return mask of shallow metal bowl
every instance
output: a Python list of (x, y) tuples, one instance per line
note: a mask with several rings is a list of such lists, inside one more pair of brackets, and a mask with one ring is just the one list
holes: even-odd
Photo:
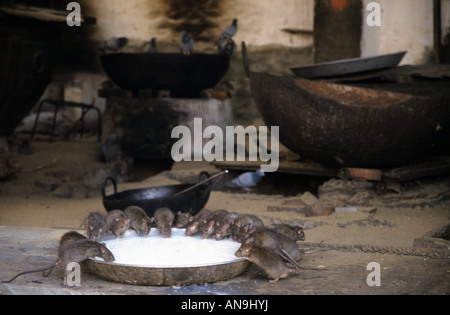
[(116, 262), (105, 262), (101, 259), (91, 259), (84, 262), (86, 269), (91, 273), (105, 280), (120, 283), (135, 285), (170, 286), (177, 286), (210, 283), (227, 280), (236, 277), (245, 271), (249, 265), (248, 261), (234, 256), (235, 247), (238, 248), (240, 244), (229, 240), (217, 241), (213, 239), (209, 240), (203, 240), (198, 235), (193, 237), (185, 236), (185, 229), (173, 229), (171, 238), (167, 239), (160, 235), (157, 229), (152, 229), (149, 236), (139, 236), (134, 232), (127, 232), (124, 239), (117, 240), (111, 235), (104, 236), (101, 241), (111, 250), (116, 259)]
[(109, 281), (126, 284), (137, 285), (168, 286), (178, 286), (198, 284), (211, 283), (228, 280), (241, 274), (247, 269), (249, 262), (245, 260), (230, 263), (197, 267), (167, 268), (136, 267), (132, 266), (109, 263), (89, 259), (83, 263), (90, 273), (94, 274), (100, 278)]

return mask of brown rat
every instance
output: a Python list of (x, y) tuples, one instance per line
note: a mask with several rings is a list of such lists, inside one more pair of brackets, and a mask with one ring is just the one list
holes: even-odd
[(188, 236), (190, 236), (194, 235), (200, 231), (204, 223), (204, 219), (206, 219), (212, 212), (207, 209), (203, 209), (197, 213), (194, 217), (190, 218), (190, 221), (186, 227), (186, 232), (184, 233)]
[(238, 242), (243, 243), (247, 237), (249, 237), (251, 233), (253, 233), (256, 229), (258, 227), (256, 227), (251, 224), (247, 224), (240, 227), (234, 226), (233, 225), (232, 232), (232, 237), (234, 241)]
[[(18, 277), (25, 274), (31, 273), (48, 271), (45, 276), (47, 276), (53, 271), (55, 267), (60, 266), (66, 267), (71, 262), (80, 262), (88, 258), (101, 257), (107, 261), (114, 261), (114, 255), (107, 249), (105, 245), (87, 239), (77, 232), (69, 232), (63, 235), (59, 243), (58, 253), (58, 257), (55, 263), (49, 266), (42, 268), (21, 272), (8, 281), (1, 281), (7, 283), (11, 282)], [(64, 285), (66, 283), (68, 272), (65, 268), (64, 273)]]
[[(62, 256), (66, 249), (68, 247), (75, 242), (81, 240), (86, 239), (86, 237), (75, 231), (71, 231), (66, 233), (61, 237), (58, 248), (58, 259)], [(51, 268), (47, 273), (43, 273), (44, 277), (48, 277), (56, 266), (54, 263), (53, 268)]]
[(250, 224), (254, 225), (255, 226), (264, 226), (264, 225), (261, 219), (259, 219), (256, 215), (246, 214), (242, 214), (236, 219), (234, 224), (236, 228), (239, 228), (245, 225)]
[(204, 220), (204, 224), (202, 227), (201, 232), (201, 236), (204, 240), (205, 239), (213, 235), (214, 235), (216, 229), (222, 220), (229, 212), (225, 210), (217, 210), (213, 212)]
[[(73, 243), (66, 248), (63, 252), (61, 256), (58, 260), (56, 264), (66, 267), (69, 263), (74, 262), (78, 263), (83, 261), (89, 258), (99, 257), (103, 258), (107, 262), (111, 262), (115, 260), (113, 254), (109, 251), (105, 245), (95, 242), (85, 239), (87, 240), (79, 240)], [(67, 285), (67, 276), (69, 272), (65, 267), (64, 269), (64, 284)]]
[(297, 225), (281, 224), (277, 224), (272, 228), (276, 231), (287, 236), (295, 241), (304, 241), (305, 239), (305, 235), (302, 227), (301, 227)]
[(236, 257), (240, 257), (250, 261), (254, 263), (263, 269), (272, 280), (270, 282), (277, 282), (280, 278), (284, 278), (288, 277), (291, 273), (295, 273), (299, 274), (302, 273), (298, 270), (289, 268), (284, 261), (278, 254), (273, 251), (269, 249), (247, 244), (240, 247), (235, 254)]
[(158, 229), (160, 234), (168, 238), (171, 236), (171, 229), (173, 224), (174, 218), (174, 214), (169, 208), (165, 207), (157, 209), (154, 214), (154, 218), (156, 225), (157, 229)]
[(124, 212), (130, 221), (130, 228), (135, 230), (137, 234), (144, 232), (144, 234), (148, 236), (150, 232), (154, 219), (147, 216), (146, 212), (141, 208), (137, 206), (128, 206), (124, 211)]
[(104, 218), (100, 213), (96, 212), (92, 212), (85, 218), (84, 223), (84, 225), (86, 230), (87, 236), (87, 238), (93, 241), (99, 241), (104, 234), (105, 234), (107, 229), (106, 226), (106, 222)]
[(193, 217), (190, 213), (184, 213), (180, 211), (178, 211), (176, 220), (175, 225), (176, 228), (186, 228), (189, 223)]
[(285, 235), (278, 232), (272, 229), (265, 227), (256, 227), (253, 232), (244, 240), (243, 244), (253, 245), (266, 248), (273, 250), (281, 256), (290, 262), (294, 264), (298, 261), (302, 259), (303, 253), (298, 247), (295, 241), (291, 239)]
[(221, 240), (231, 236), (234, 226), (234, 224), (236, 220), (239, 216), (239, 214), (234, 212), (231, 212), (226, 215), (220, 222), (215, 231), (215, 239), (217, 240)]
[(106, 224), (108, 232), (115, 235), (117, 237), (115, 238), (123, 237), (125, 232), (129, 229), (130, 225), (130, 220), (124, 212), (120, 210), (113, 210), (108, 213), (108, 214), (106, 218)]
[(231, 233), (234, 240), (239, 242), (243, 242), (248, 235), (253, 232), (256, 227), (263, 227), (264, 225), (261, 219), (255, 215), (245, 214), (241, 214), (235, 221), (233, 225)]

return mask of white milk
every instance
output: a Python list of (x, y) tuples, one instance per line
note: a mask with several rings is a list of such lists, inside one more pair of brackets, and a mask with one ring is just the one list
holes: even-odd
[[(172, 229), (172, 234), (170, 238), (165, 238), (161, 236), (156, 228), (152, 228), (149, 236), (139, 236), (134, 232), (125, 232), (125, 238), (102, 241), (113, 254), (115, 258), (114, 263), (122, 265), (128, 265), (144, 267), (157, 267), (161, 268), (170, 267), (192, 267), (223, 264), (243, 260), (233, 256), (241, 244), (229, 239), (218, 241), (214, 239), (201, 239), (200, 235), (190, 237), (185, 235), (185, 229)], [(95, 259), (101, 261), (101, 257)]]

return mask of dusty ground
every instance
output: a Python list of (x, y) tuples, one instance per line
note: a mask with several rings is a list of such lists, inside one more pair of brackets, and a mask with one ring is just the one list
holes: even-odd
[[(339, 283), (325, 285), (318, 278), (301, 284), (301, 289), (296, 278), (281, 281), (276, 285), (266, 283), (264, 277), (254, 275), (251, 271), (233, 280), (207, 287), (195, 286), (183, 288), (179, 293), (204, 293), (208, 290), (228, 292), (232, 289), (252, 294), (268, 293), (321, 294), (409, 294), (437, 294), (450, 293), (450, 271), (448, 237), (432, 239), (433, 248), (422, 249), (414, 247), (415, 240), (424, 236), (429, 236), (450, 223), (450, 177), (446, 176), (424, 179), (405, 188), (402, 194), (389, 192), (383, 196), (376, 196), (373, 183), (309, 178), (272, 173), (255, 192), (250, 194), (222, 190), (223, 183), (236, 174), (235, 173), (214, 182), (214, 189), (206, 207), (212, 210), (224, 208), (231, 211), (258, 214), (267, 225), (276, 222), (300, 223), (305, 229), (306, 243), (324, 247), (329, 250), (312, 254), (304, 258), (305, 266), (317, 268), (327, 267), (327, 279), (336, 279)], [(101, 184), (87, 192), (73, 192), (73, 183), (85, 187), (91, 184), (73, 174), (106, 168), (98, 159), (99, 145), (94, 137), (84, 140), (79, 139), (68, 142), (31, 142), (36, 152), (30, 155), (16, 154), (15, 159), (24, 165), (24, 170), (12, 178), (0, 182), (0, 226), (28, 226), (33, 227), (77, 229), (88, 212), (97, 211), (106, 214), (102, 204)], [(140, 165), (135, 171), (135, 177), (140, 181), (120, 184), (118, 190), (179, 183), (194, 182), (199, 171), (206, 170), (213, 173), (220, 170), (205, 163), (182, 163), (173, 165), (155, 162)], [(358, 208), (358, 213), (334, 213), (330, 216), (308, 218), (294, 205), (286, 206), (285, 202), (295, 200), (308, 190), (325, 202), (331, 202), (336, 206), (353, 206)], [(374, 290), (365, 284), (366, 264), (372, 261), (380, 262), (385, 280), (380, 290)], [(56, 163), (43, 169), (33, 170), (38, 166), (45, 165), (56, 159)], [(160, 293), (176, 293), (173, 288), (155, 290)], [(63, 198), (69, 187), (73, 198)], [(112, 193), (112, 187), (107, 187), (106, 194)], [(352, 275), (343, 279), (343, 274)]]

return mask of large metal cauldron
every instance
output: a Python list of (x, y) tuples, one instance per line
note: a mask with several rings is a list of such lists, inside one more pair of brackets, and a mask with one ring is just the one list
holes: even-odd
[(270, 126), (280, 126), (280, 142), (293, 151), (304, 157), (327, 165), (372, 168), (389, 168), (409, 164), (421, 159), (428, 155), (448, 148), (450, 135), (450, 98), (433, 94), (422, 96), (406, 93), (398, 93), (283, 76), (278, 76), (250, 71), (244, 43), (243, 47), (244, 65), (250, 80), (252, 94), (266, 124)]
[(171, 90), (171, 97), (198, 97), (201, 90), (212, 88), (222, 79), (229, 67), (229, 59), (226, 55), (212, 54), (193, 54), (189, 56), (185, 56), (180, 53), (114, 53), (99, 56), (104, 70), (114, 83), (124, 89), (135, 91), (146, 89), (157, 90)]
[(56, 39), (56, 27), (50, 23), (39, 21), (3, 16), (0, 12), (0, 136), (9, 136), (15, 129), (36, 103), (44, 92), (50, 80), (52, 73), (52, 51), (55, 45)]

